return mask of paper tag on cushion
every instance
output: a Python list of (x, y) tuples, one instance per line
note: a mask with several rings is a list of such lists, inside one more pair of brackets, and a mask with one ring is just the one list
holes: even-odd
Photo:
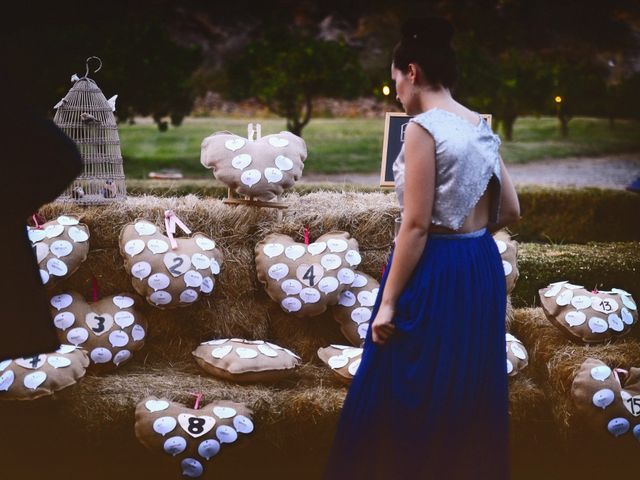
[(621, 389), (620, 393), (623, 403), (626, 409), (635, 417), (640, 416), (640, 395), (632, 395), (625, 391)]
[(197, 438), (204, 435), (213, 429), (216, 423), (215, 417), (207, 416), (199, 416), (183, 413), (178, 415), (178, 422), (184, 431), (194, 438)]

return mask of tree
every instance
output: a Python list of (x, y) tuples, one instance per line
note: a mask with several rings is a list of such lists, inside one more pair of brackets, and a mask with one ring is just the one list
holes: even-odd
[(250, 43), (242, 54), (228, 62), (227, 75), (227, 95), (233, 99), (254, 97), (271, 111), (287, 120), (287, 129), (299, 136), (312, 117), (313, 99), (318, 96), (329, 96), (335, 98), (353, 98), (362, 92), (366, 82), (356, 54), (342, 42), (334, 41), (325, 41), (303, 34), (268, 35), (260, 40)]
[(33, 108), (41, 113), (54, 115), (53, 105), (71, 88), (70, 77), (74, 72), (81, 76), (85, 75), (85, 58), (94, 55), (101, 58), (104, 67), (97, 73), (89, 73), (107, 96), (118, 94), (116, 114), (119, 121), (130, 119), (135, 115), (151, 115), (160, 126), (167, 115), (176, 126), (191, 109), (193, 100), (190, 82), (191, 75), (200, 62), (201, 56), (198, 47), (177, 43), (170, 34), (167, 27), (174, 7), (168, 2), (158, 2), (152, 10), (146, 5), (133, 3), (120, 9), (117, 1), (106, 9), (96, 4), (87, 4), (79, 8), (62, 8), (53, 1), (32, 12), (24, 13), (2, 32), (5, 37), (1, 43), (3, 58), (23, 87), (29, 90)]

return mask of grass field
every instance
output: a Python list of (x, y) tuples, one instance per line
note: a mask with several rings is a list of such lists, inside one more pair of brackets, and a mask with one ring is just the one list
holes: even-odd
[[(640, 122), (618, 121), (614, 129), (610, 129), (607, 120), (588, 118), (576, 118), (569, 123), (570, 133), (567, 139), (560, 138), (557, 119), (550, 117), (526, 117), (518, 120), (514, 126), (514, 142), (503, 141), (501, 149), (502, 155), (506, 163), (521, 163), (544, 159), (574, 156), (600, 156), (613, 153), (640, 151)], [(163, 168), (178, 168), (188, 177), (208, 177), (211, 173), (200, 165), (200, 143), (207, 136), (216, 131), (227, 130), (246, 137), (249, 119), (223, 118), (187, 118), (182, 126), (161, 133), (153, 123), (143, 119), (134, 125), (120, 124), (119, 128), (126, 175), (131, 178), (144, 178), (151, 171)], [(384, 119), (313, 119), (303, 132), (309, 153), (304, 172), (327, 173), (358, 172), (375, 172), (379, 170), (384, 126)], [(285, 121), (278, 119), (261, 119), (263, 134), (277, 133), (285, 128)]]

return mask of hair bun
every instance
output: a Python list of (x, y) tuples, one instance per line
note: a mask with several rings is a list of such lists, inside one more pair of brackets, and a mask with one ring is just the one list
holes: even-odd
[(421, 18), (414, 18), (406, 20), (403, 25), (401, 31), (403, 40), (416, 40), (423, 43), (433, 44), (443, 46), (449, 46), (454, 34), (454, 29), (451, 23), (447, 20), (441, 17), (425, 17)]

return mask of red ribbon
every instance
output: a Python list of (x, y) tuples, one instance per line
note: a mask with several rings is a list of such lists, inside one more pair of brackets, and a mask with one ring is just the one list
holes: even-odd
[(310, 241), (309, 240), (309, 230), (307, 226), (305, 226), (304, 229), (304, 239), (305, 245), (309, 245)]
[(174, 237), (174, 235), (176, 232), (176, 226), (180, 227), (187, 235), (191, 234), (191, 230), (182, 222), (172, 210), (165, 210), (165, 227), (167, 235), (169, 239), (173, 250), (177, 248), (177, 242)]
[(624, 374), (625, 376), (629, 374), (628, 370), (623, 369), (619, 368), (614, 368), (613, 371), (615, 377), (619, 384), (622, 386), (622, 384), (621, 382), (618, 374)]
[(97, 280), (95, 276), (93, 276), (92, 279), (92, 294), (93, 302), (97, 302), (98, 300), (98, 284)]
[(33, 221), (35, 226), (35, 228), (40, 230), (43, 229), (42, 224), (41, 226), (38, 220), (38, 214), (36, 213), (35, 212), (32, 216)]
[(204, 396), (203, 394), (199, 392), (200, 393), (192, 393), (190, 394), (196, 397), (196, 398), (194, 406), (194, 409), (197, 410), (199, 409), (201, 400)]

